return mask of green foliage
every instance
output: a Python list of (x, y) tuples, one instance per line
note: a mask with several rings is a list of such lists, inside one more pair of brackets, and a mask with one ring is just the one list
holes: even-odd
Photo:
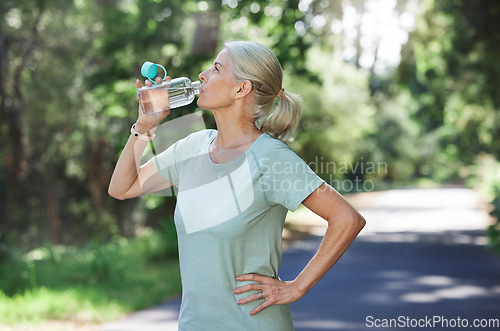
[[(494, 195), (492, 216), (498, 219), (498, 182), (488, 180), (489, 176), (484, 170), (485, 160), (492, 159), (500, 160), (500, 95), (496, 91), (500, 81), (500, 66), (498, 60), (500, 53), (500, 22), (499, 18), (500, 2), (485, 0), (472, 1), (462, 0), (431, 0), (422, 2), (424, 9), (422, 14), (417, 20), (417, 28), (410, 38), (403, 51), (402, 61), (399, 70), (399, 80), (408, 88), (419, 107), (414, 115), (422, 124), (422, 135), (434, 138), (437, 143), (434, 155), (424, 167), (432, 170), (432, 162), (440, 167), (439, 174), (433, 178), (440, 180), (461, 178), (482, 186), (494, 187)], [(500, 231), (498, 222), (487, 229), (491, 245), (498, 252), (500, 243)], [(496, 162), (488, 162), (494, 164), (493, 171), (496, 177), (499, 168)]]
[[(201, 71), (202, 60), (186, 61), (191, 50), (190, 41), (192, 30), (188, 25), (196, 23), (194, 18), (187, 18), (192, 12), (192, 2), (177, 1), (167, 4), (155, 1), (126, 2), (122, 1), (100, 2), (96, 1), (52, 2), (9, 1), (2, 4), (0, 34), (0, 40), (9, 40), (8, 47), (0, 51), (2, 68), (0, 76), (14, 78), (1, 81), (1, 105), (11, 104), (19, 109), (0, 112), (0, 134), (7, 136), (11, 132), (20, 134), (14, 138), (0, 141), (0, 155), (2, 160), (12, 159), (12, 154), (18, 154), (22, 175), (9, 175), (9, 162), (0, 164), (0, 188), (0, 211), (5, 222), (1, 224), (0, 231), (11, 233), (10, 237), (2, 236), (3, 243), (11, 246), (14, 242), (33, 248), (49, 239), (55, 243), (84, 243), (94, 236), (104, 240), (117, 235), (133, 236), (137, 221), (127, 216), (141, 201), (117, 202), (107, 195), (107, 185), (119, 150), (123, 147), (131, 124), (137, 117), (137, 105), (134, 78), (138, 77), (141, 63), (146, 60), (164, 64), (172, 76), (194, 76)], [(171, 118), (192, 112), (192, 106), (175, 112)], [(10, 201), (9, 209), (5, 207), (4, 201)], [(208, 54), (205, 59), (214, 55)]]
[(294, 27), (297, 22), (302, 22), (306, 20), (304, 13), (299, 10), (299, 0), (290, 0), (285, 3), (279, 0), (243, 0), (238, 2), (236, 8), (224, 7), (223, 20), (227, 22), (226, 27), (223, 31), (222, 40), (227, 39), (248, 39), (260, 42), (270, 47), (277, 56), (283, 66), (288, 68), (291, 72), (304, 75), (310, 79), (314, 77), (306, 67), (306, 55), (308, 50), (312, 45), (315, 37), (309, 32), (302, 34), (297, 32)]
[(475, 161), (475, 156), (483, 152), (498, 156), (500, 152), (500, 138), (499, 115), (500, 99), (495, 87), (500, 83), (500, 67), (496, 59), (500, 54), (500, 37), (496, 31), (500, 29), (498, 17), (500, 3), (486, 0), (475, 1), (457, 0), (444, 0), (442, 1), (424, 1), (425, 10), (417, 22), (417, 29), (410, 37), (410, 41), (405, 47), (403, 60), (400, 66), (400, 80), (406, 84), (419, 104), (419, 109), (416, 115), (427, 131), (435, 131), (442, 149), (455, 161), (460, 160), (460, 165), (469, 165)]
[(83, 319), (87, 321), (100, 322), (115, 319), (129, 311), (139, 309), (159, 303), (167, 297), (178, 294), (180, 287), (178, 264), (175, 259), (164, 259), (172, 254), (168, 247), (159, 243), (167, 241), (163, 233), (149, 232), (133, 240), (123, 239), (107, 244), (99, 244), (95, 241), (81, 248), (49, 245), (36, 249), (23, 256), (11, 254), (11, 258), (0, 263), (0, 272), (4, 275), (0, 279), (0, 320), (5, 323), (32, 322), (47, 319)]
[(294, 149), (308, 162), (314, 165), (314, 170), (326, 180), (344, 177), (333, 167), (327, 167), (326, 165), (340, 164), (342, 162), (351, 162), (363, 148), (363, 139), (374, 130), (374, 120), (375, 110), (369, 94), (367, 73), (362, 72), (351, 66), (340, 61), (332, 59), (332, 55), (321, 51), (317, 48), (313, 48), (309, 51), (307, 63), (311, 71), (318, 76), (323, 83), (319, 84), (297, 75), (288, 75), (285, 79), (285, 89), (300, 94), (303, 100), (304, 107), (302, 116), (293, 145)]
[(434, 151), (435, 144), (431, 141), (422, 139), (420, 126), (411, 118), (415, 108), (414, 102), (405, 91), (401, 91), (392, 97), (380, 92), (375, 93), (376, 104), (378, 109), (375, 118), (375, 123), (376, 131), (371, 134), (367, 140), (365, 149), (366, 157), (378, 163), (387, 163), (387, 173), (378, 174), (385, 180), (389, 180), (395, 182), (408, 182), (421, 174), (422, 175), (430, 175), (427, 173), (423, 174), (424, 170), (425, 161), (431, 158)]
[(37, 328), (37, 324), (45, 320), (67, 320), (72, 319), (79, 322), (103, 322), (115, 318), (120, 318), (127, 311), (121, 305), (113, 302), (109, 302), (101, 295), (97, 291), (102, 289), (94, 288), (90, 287), (86, 288), (79, 288), (75, 287), (60, 291), (43, 287), (32, 290), (28, 290), (21, 294), (17, 294), (13, 297), (8, 297), (0, 291), (0, 316), (2, 316), (2, 324), (7, 324), (30, 323), (33, 329)]
[(11, 252), (9, 257), (2, 260), (0, 264), (0, 273), (3, 277), (0, 277), (0, 289), (2, 289), (5, 294), (10, 296), (23, 290), (29, 287), (29, 265), (23, 260), (20, 257), (16, 256)]
[(489, 239), (489, 244), (492, 249), (495, 253), (500, 254), (500, 181), (494, 188), (494, 199), (490, 202), (493, 207), (492, 212), (491, 210), (490, 215), (496, 220), (494, 224), (488, 227), (487, 231), (487, 235)]
[[(377, 81), (372, 73), (357, 70), (332, 56), (342, 52), (337, 36), (333, 36), (327, 23), (321, 26), (314, 25), (314, 18), (326, 17), (326, 22), (343, 18), (343, 4), (314, 0), (307, 6), (297, 0), (284, 2), (256, 0), (226, 1), (138, 1), (45, 1), (33, 2), (22, 0), (2, 2), (2, 35), (11, 41), (5, 51), (5, 64), (12, 64), (2, 77), (13, 77), (19, 80), (5, 80), (3, 98), (13, 99), (17, 87), (20, 94), (17, 99), (24, 107), (15, 113), (21, 114), (18, 141), (23, 150), (25, 169), (23, 176), (9, 176), (7, 171), (0, 171), (0, 194), (15, 202), (8, 210), (1, 199), (0, 207), (7, 220), (0, 230), (14, 234), (7, 244), (18, 242), (33, 248), (49, 240), (55, 243), (86, 243), (92, 238), (108, 240), (120, 235), (134, 236), (137, 226), (146, 221), (156, 225), (161, 217), (150, 208), (143, 208), (149, 198), (118, 202), (107, 196), (107, 185), (117, 157), (127, 138), (130, 126), (137, 117), (137, 104), (134, 80), (138, 78), (141, 62), (148, 60), (165, 65), (170, 75), (194, 77), (207, 65), (226, 39), (247, 39), (259, 41), (269, 46), (277, 55), (287, 72), (286, 87), (301, 94), (305, 102), (304, 116), (294, 146), (310, 163), (321, 157), (323, 162), (381, 161), (397, 169), (380, 175), (380, 179), (406, 178), (426, 167), (413, 166), (412, 162), (425, 163), (427, 159), (417, 156), (425, 152), (412, 153), (407, 147), (418, 132), (399, 98), (380, 98), (381, 106), (370, 95), (369, 83)], [(12, 139), (0, 142), (0, 154), (6, 161), (17, 145)], [(171, 119), (191, 112), (196, 108), (195, 104), (172, 112)], [(0, 122), (0, 132), (16, 131), (10, 124)], [(353, 1), (351, 5), (363, 13), (365, 1)], [(326, 171), (324, 177), (340, 178), (345, 175)], [(396, 10), (403, 11), (407, 1), (399, 1)], [(214, 127), (213, 117), (206, 116), (207, 127)], [(1, 170), (8, 170), (8, 164), (1, 163)], [(6, 190), (9, 177), (13, 181)]]
[(131, 247), (150, 262), (160, 261), (171, 258), (176, 258), (178, 253), (176, 230), (173, 221), (162, 220), (160, 223), (160, 231), (152, 231), (148, 229), (144, 229), (144, 235), (136, 240), (134, 245)]

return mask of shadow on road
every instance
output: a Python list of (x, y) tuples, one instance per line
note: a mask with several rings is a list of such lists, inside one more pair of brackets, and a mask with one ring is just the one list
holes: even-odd
[[(396, 319), (401, 316), (416, 319), (440, 317), (451, 319), (461, 318), (470, 320), (484, 318), (499, 318), (500, 304), (500, 267), (499, 258), (489, 253), (483, 244), (484, 238), (484, 231), (451, 231), (439, 234), (417, 233), (396, 233), (361, 236), (356, 241), (328, 274), (303, 298), (291, 306), (296, 330), (361, 330), (366, 329), (371, 316), (378, 319)], [(284, 257), (283, 266), (307, 263), (322, 238), (314, 236), (290, 246)], [(285, 279), (294, 277), (296, 271), (284, 267), (281, 271), (281, 276)]]

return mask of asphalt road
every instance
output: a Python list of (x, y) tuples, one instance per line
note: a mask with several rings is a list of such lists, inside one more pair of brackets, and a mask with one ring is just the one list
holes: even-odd
[[(492, 255), (486, 247), (487, 242), (484, 231), (488, 223), (487, 213), (483, 210), (475, 193), (468, 189), (455, 187), (451, 188), (393, 190), (377, 194), (370, 205), (360, 210), (367, 220), (367, 226), (336, 265), (309, 293), (296, 303), (290, 304), (296, 330), (368, 330), (372, 329), (395, 330), (419, 329), (438, 330), (471, 329), (476, 324), (482, 330), (500, 330), (500, 257)], [(284, 253), (280, 275), (282, 279), (293, 279), (307, 263), (319, 246), (324, 230), (324, 222), (303, 210), (291, 215), (289, 221), (301, 225), (310, 224), (311, 235), (291, 243)], [(180, 298), (154, 308), (133, 314), (125, 319), (103, 325), (99, 331), (165, 331), (176, 330)]]

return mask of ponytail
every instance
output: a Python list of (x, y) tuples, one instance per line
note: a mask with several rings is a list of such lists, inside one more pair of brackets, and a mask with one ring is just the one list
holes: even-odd
[(283, 91), (279, 98), (279, 102), (274, 109), (269, 115), (256, 118), (256, 125), (258, 129), (269, 134), (273, 137), (286, 142), (298, 125), (302, 107), (302, 100), (298, 95), (285, 91)]
[[(254, 113), (255, 125), (260, 131), (265, 132), (277, 139), (284, 141), (289, 139), (293, 131), (298, 125), (299, 120), (302, 108), (302, 100), (298, 95), (285, 91), (282, 87), (283, 72), (280, 64), (277, 58), (271, 50), (257, 42), (239, 41), (225, 43), (225, 47), (232, 57), (233, 61), (232, 71), (235, 78), (242, 81), (247, 80), (251, 81), (255, 96), (255, 100), (256, 108)], [(277, 105), (274, 105), (277, 97), (279, 100)]]

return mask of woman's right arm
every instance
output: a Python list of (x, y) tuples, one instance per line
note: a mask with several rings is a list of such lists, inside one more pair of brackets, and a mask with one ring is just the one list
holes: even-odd
[[(172, 184), (165, 180), (159, 173), (151, 160), (141, 166), (140, 161), (148, 142), (138, 139), (135, 135), (131, 134), (124, 149), (123, 150), (115, 167), (108, 190), (109, 195), (117, 199), (122, 200), (137, 197), (146, 193), (152, 193), (170, 187)], [(136, 131), (141, 134), (154, 131), (159, 124), (171, 113), (168, 107), (161, 112), (149, 114), (144, 114), (139, 107), (139, 117), (135, 125)], [(137, 80), (137, 88), (142, 87), (140, 82)]]

